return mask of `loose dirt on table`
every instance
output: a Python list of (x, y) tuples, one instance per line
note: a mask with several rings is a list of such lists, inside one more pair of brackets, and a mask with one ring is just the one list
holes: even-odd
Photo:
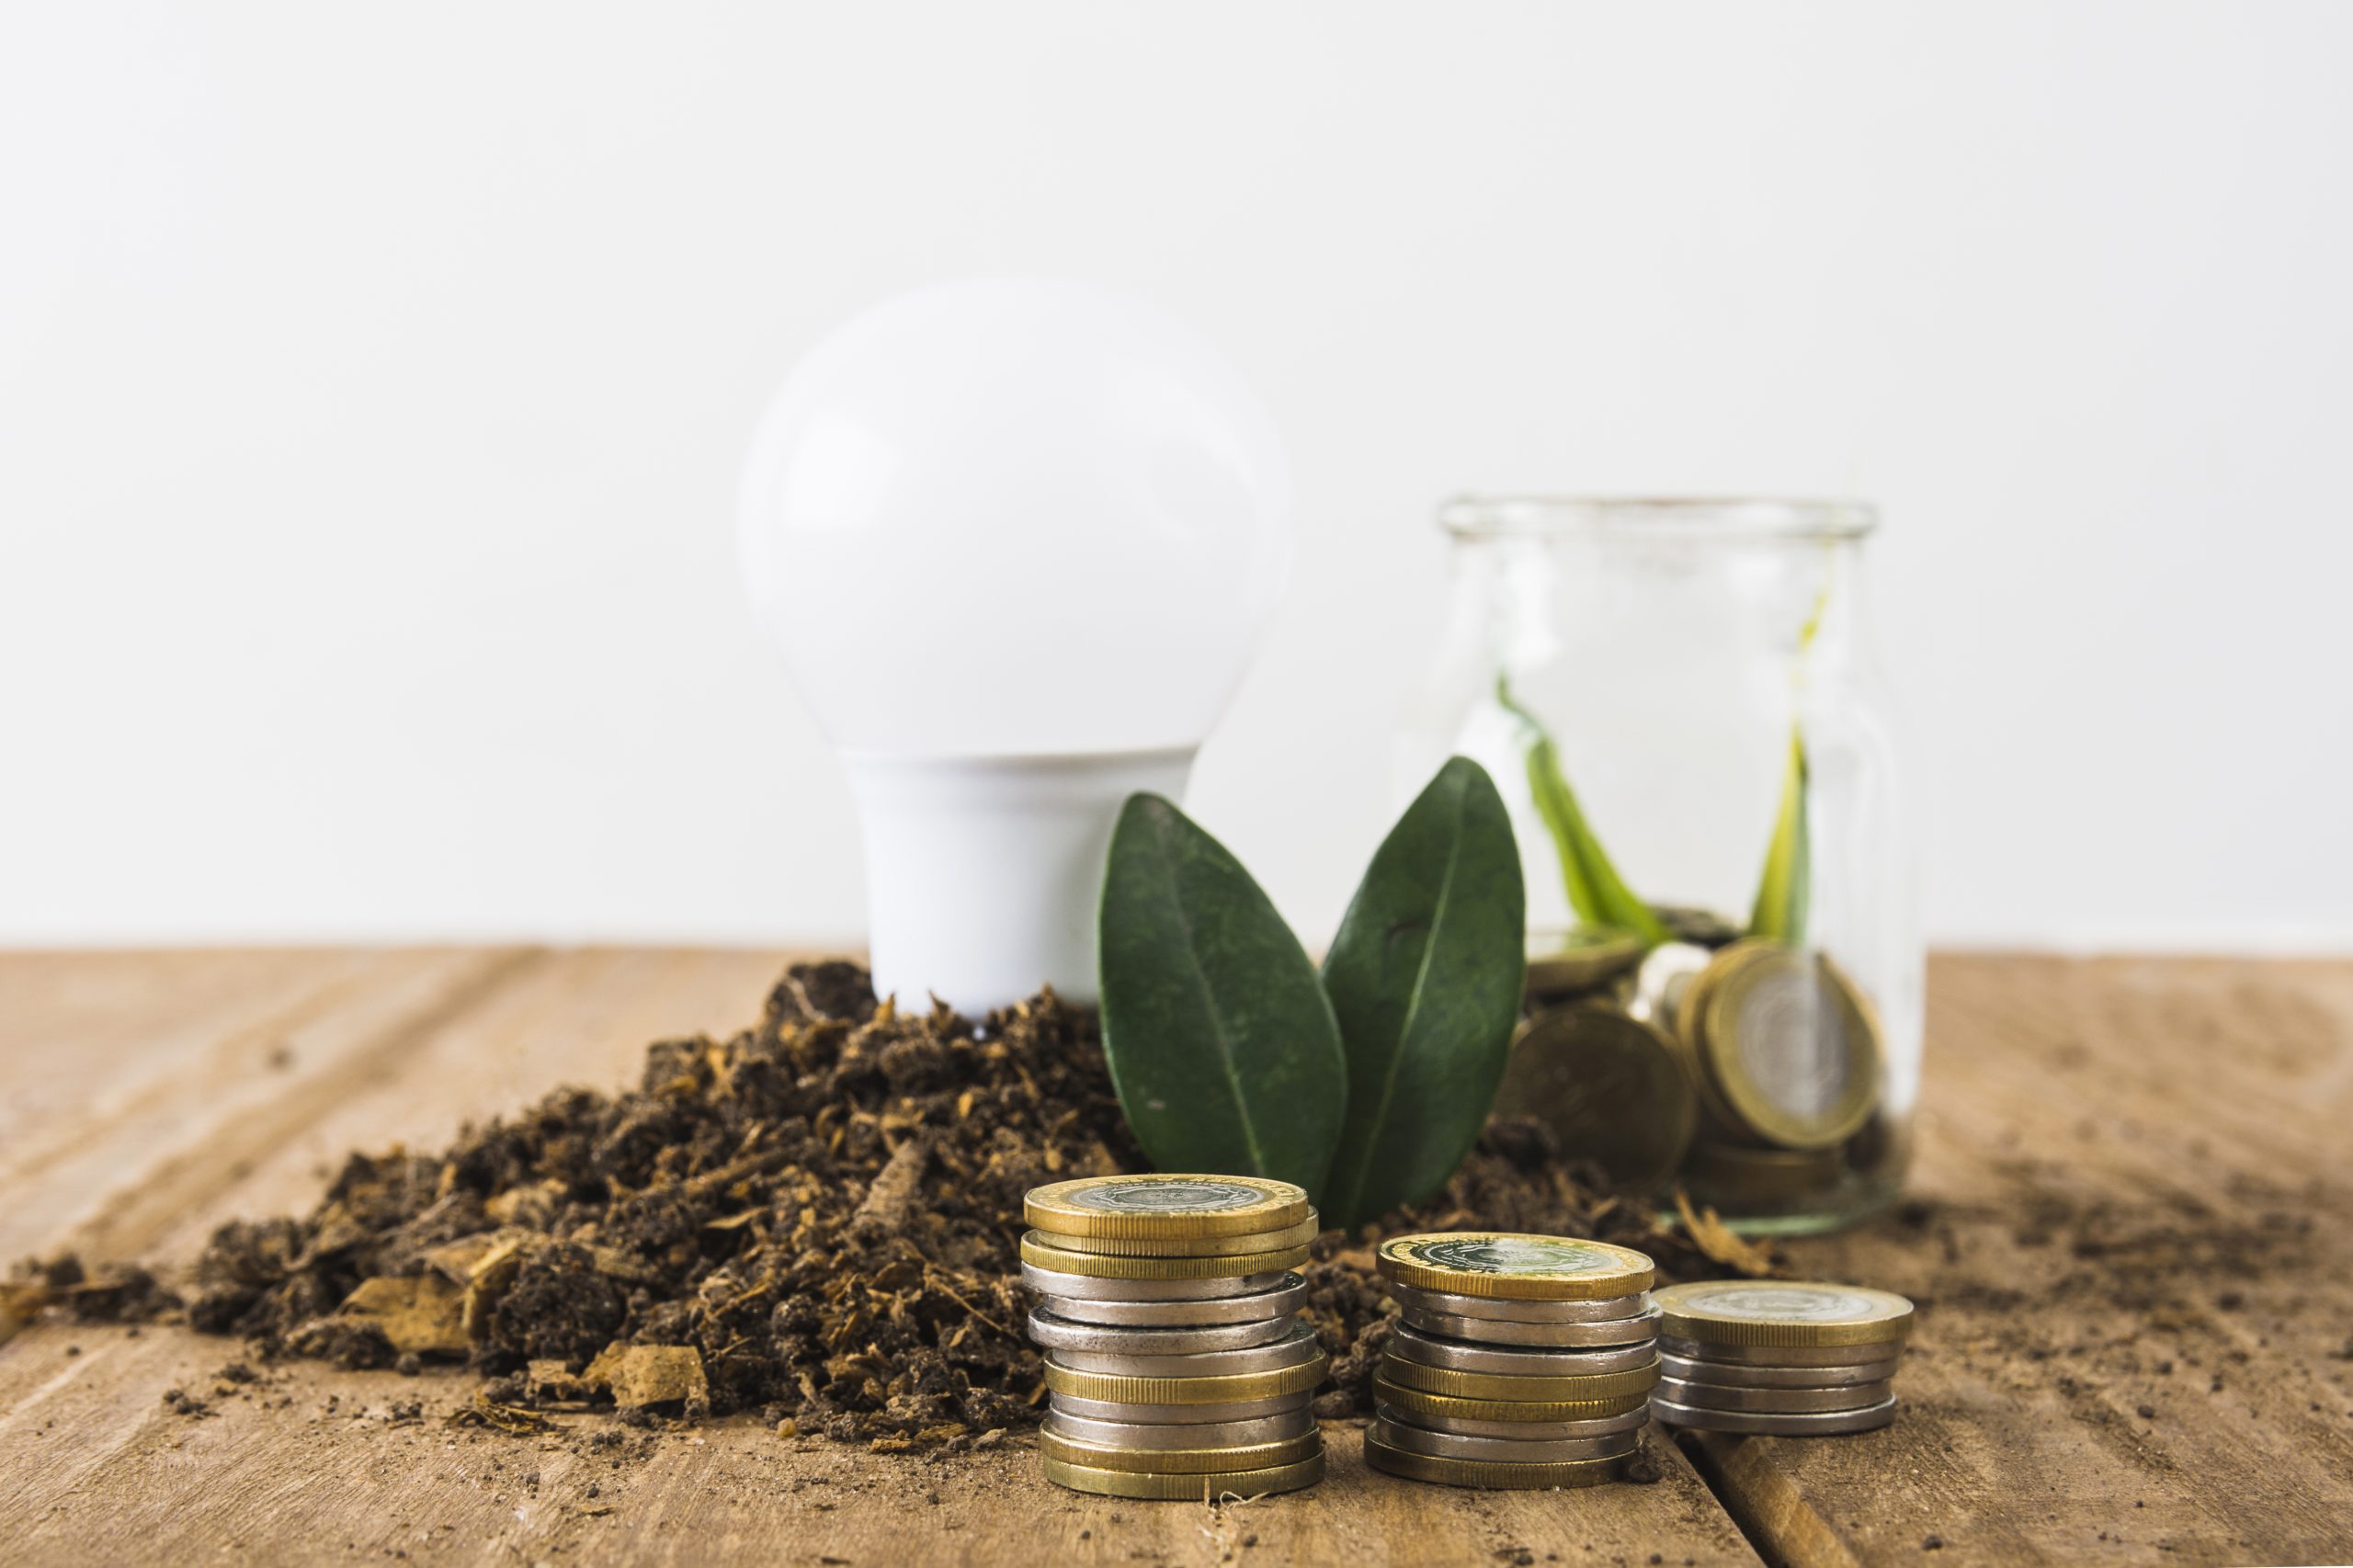
[[(974, 1024), (944, 1006), (909, 1013), (875, 1001), (863, 969), (837, 962), (793, 966), (774, 988), (756, 1024), (722, 1041), (700, 1037), (651, 1044), (638, 1086), (619, 1094), (563, 1087), (522, 1113), (468, 1129), (442, 1153), (353, 1153), (310, 1215), (234, 1222), (217, 1231), (179, 1296), (134, 1266), (85, 1269), (71, 1258), (24, 1267), (0, 1293), (0, 1312), (21, 1319), (51, 1306), (83, 1318), (147, 1322), (182, 1315), (201, 1332), (248, 1338), (257, 1358), (313, 1357), (348, 1367), (470, 1367), (486, 1380), (460, 1418), (500, 1431), (539, 1431), (551, 1410), (608, 1408), (639, 1426), (754, 1410), (780, 1427), (895, 1451), (965, 1448), (1036, 1421), (1043, 1408), (1040, 1360), (1023, 1336), (1017, 1249), (1025, 1191), (1051, 1179), (1149, 1168), (1120, 1118), (1093, 1014), (1045, 994)], [(1713, 1258), (1636, 1203), (1598, 1192), (1533, 1122), (1496, 1120), (1439, 1197), (1358, 1238), (1326, 1233), (1308, 1267), (1310, 1316), (1334, 1363), (1334, 1384), (1316, 1403), (1326, 1417), (1370, 1413), (1370, 1377), (1388, 1329), (1370, 1244), (1382, 1231), (1482, 1227), (1597, 1237), (1648, 1251), (1670, 1279), (1717, 1274), (1751, 1257)]]

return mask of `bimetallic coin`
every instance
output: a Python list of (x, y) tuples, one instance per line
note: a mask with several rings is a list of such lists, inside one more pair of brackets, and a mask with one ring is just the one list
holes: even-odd
[(1284, 1415), (1229, 1422), (1153, 1423), (1099, 1420), (1074, 1415), (1058, 1407), (1049, 1409), (1041, 1431), (1077, 1443), (1123, 1449), (1179, 1449), (1236, 1448), (1290, 1440), (1316, 1433), (1318, 1426), (1310, 1407), (1302, 1402)]
[(1898, 1367), (1897, 1358), (1891, 1357), (1848, 1366), (1810, 1367), (1762, 1366), (1660, 1354), (1662, 1378), (1739, 1387), (1821, 1389), (1881, 1382), (1892, 1379)]
[(1754, 938), (1723, 950), (1694, 988), (1694, 1024), (1688, 1038), (1700, 1062), (1701, 1075), (1733, 1124), (1777, 1146), (1802, 1149), (1833, 1148), (1863, 1126), (1878, 1096), (1881, 1055), (1877, 1028), (1859, 994), (1833, 966), (1807, 950)]
[(1900, 1352), (1902, 1341), (1820, 1346), (1713, 1345), (1688, 1339), (1662, 1335), (1657, 1344), (1661, 1354), (1716, 1365), (1736, 1365), (1765, 1369), (1812, 1369), (1848, 1368), (1882, 1361)]
[(1641, 960), (1646, 947), (1641, 937), (1615, 927), (1579, 926), (1562, 933), (1530, 933), (1527, 944), (1525, 994), (1531, 999), (1551, 999), (1596, 989), (1634, 968)]
[(1661, 1375), (1654, 1353), (1634, 1369), (1586, 1376), (1503, 1376), (1427, 1366), (1400, 1357), (1392, 1351), (1383, 1358), (1379, 1376), (1401, 1387), (1465, 1399), (1533, 1403), (1570, 1403), (1608, 1400), (1648, 1392)]
[(1530, 1323), (1435, 1314), (1401, 1307), (1399, 1321), (1429, 1335), (1491, 1344), (1560, 1348), (1586, 1348), (1648, 1345), (1654, 1337), (1660, 1316), (1656, 1308), (1649, 1307), (1641, 1316), (1599, 1322)]
[(1489, 1298), (1454, 1292), (1424, 1290), (1392, 1279), (1386, 1281), (1389, 1293), (1401, 1308), (1437, 1315), (1549, 1324), (1592, 1322), (1622, 1322), (1643, 1315), (1651, 1309), (1648, 1296), (1640, 1292), (1589, 1300), (1522, 1300)]
[(1387, 1351), (1396, 1358), (1427, 1366), (1516, 1377), (1571, 1377), (1627, 1371), (1653, 1366), (1658, 1360), (1654, 1347), (1646, 1338), (1643, 1343), (1600, 1349), (1509, 1349), (1425, 1333), (1404, 1322), (1392, 1327)]
[(1212, 1425), (1284, 1417), (1310, 1410), (1310, 1394), (1304, 1392), (1288, 1395), (1233, 1401), (1219, 1403), (1178, 1403), (1097, 1399), (1050, 1391), (1049, 1410), (1057, 1416), (1067, 1415), (1077, 1419), (1144, 1425)]
[(1292, 1464), (1236, 1472), (1170, 1475), (1112, 1471), (1072, 1464), (1049, 1457), (1041, 1460), (1047, 1479), (1074, 1491), (1136, 1500), (1204, 1501), (1224, 1496), (1248, 1497), (1301, 1489), (1319, 1483), (1324, 1475), (1325, 1458), (1320, 1451), (1311, 1458)]
[(1908, 1299), (1886, 1291), (1834, 1284), (1769, 1280), (1706, 1281), (1668, 1287), (1656, 1292), (1663, 1335), (1708, 1346), (1812, 1347), (1897, 1343), (1908, 1335), (1914, 1309)]
[(1253, 1275), (1181, 1279), (1141, 1279), (1078, 1275), (1040, 1266), (1025, 1260), (1020, 1267), (1023, 1284), (1040, 1296), (1062, 1302), (1079, 1301), (1170, 1308), (1181, 1302), (1223, 1302), (1261, 1296), (1295, 1281), (1303, 1291), (1303, 1277), (1277, 1270)]
[(1049, 1459), (1097, 1469), (1163, 1474), (1224, 1472), (1287, 1465), (1307, 1460), (1323, 1452), (1319, 1432), (1278, 1441), (1227, 1448), (1165, 1449), (1120, 1449), (1074, 1441), (1050, 1431), (1041, 1434), (1040, 1451)]
[(1319, 1233), (1320, 1224), (1312, 1209), (1307, 1219), (1281, 1230), (1203, 1237), (1085, 1237), (1042, 1229), (1031, 1233), (1042, 1242), (1063, 1250), (1108, 1257), (1222, 1257), (1253, 1253), (1270, 1253), (1306, 1245)]
[(1245, 1349), (1274, 1344), (1291, 1333), (1297, 1323), (1297, 1316), (1179, 1328), (1138, 1328), (1103, 1325), (1063, 1319), (1040, 1309), (1031, 1312), (1026, 1323), (1031, 1343), (1063, 1354), (1094, 1353), (1153, 1358)]
[(1525, 1490), (1582, 1487), (1605, 1483), (1618, 1477), (1623, 1460), (1617, 1458), (1546, 1463), (1504, 1463), (1432, 1457), (1391, 1446), (1369, 1431), (1363, 1447), (1366, 1462), (1373, 1468), (1405, 1478), (1468, 1488)]
[(1651, 1409), (1655, 1419), (1670, 1425), (1733, 1434), (1794, 1436), (1824, 1436), (1866, 1431), (1892, 1424), (1899, 1402), (1892, 1396), (1881, 1403), (1858, 1410), (1809, 1414), (1779, 1414), (1726, 1411), (1688, 1406), (1664, 1399), (1653, 1399)]
[(1384, 1241), (1376, 1251), (1376, 1266), (1384, 1278), (1423, 1290), (1502, 1299), (1589, 1301), (1628, 1296), (1649, 1289), (1655, 1276), (1651, 1258), (1641, 1253), (1598, 1242), (1550, 1235), (1485, 1232), (1456, 1232), (1407, 1235)]
[(1509, 1462), (1558, 1462), (1623, 1457), (1635, 1451), (1640, 1446), (1639, 1432), (1631, 1430), (1611, 1436), (1554, 1440), (1525, 1440), (1450, 1434), (1379, 1418), (1371, 1429), (1371, 1437), (1391, 1447), (1432, 1457)]
[(1433, 1415), (1486, 1422), (1554, 1423), (1599, 1419), (1623, 1415), (1644, 1408), (1650, 1400), (1646, 1390), (1608, 1399), (1544, 1402), (1504, 1401), (1452, 1396), (1399, 1384), (1384, 1374), (1375, 1378), (1375, 1398), (1392, 1406), (1416, 1423)]
[(1283, 1370), (1322, 1358), (1314, 1333), (1305, 1322), (1294, 1319), (1279, 1340), (1238, 1348), (1173, 1354), (1142, 1354), (1056, 1347), (1049, 1350), (1047, 1364), (1072, 1371), (1134, 1378), (1178, 1378), (1220, 1377)]
[(1309, 1358), (1271, 1370), (1213, 1376), (1135, 1376), (1075, 1370), (1058, 1365), (1053, 1352), (1045, 1356), (1044, 1382), (1051, 1392), (1098, 1401), (1139, 1404), (1225, 1404), (1245, 1403), (1310, 1392), (1323, 1381), (1328, 1369), (1323, 1353), (1310, 1346)]
[(1244, 1278), (1291, 1270), (1307, 1260), (1308, 1249), (1304, 1244), (1271, 1252), (1189, 1257), (1122, 1257), (1074, 1252), (1055, 1245), (1042, 1233), (1034, 1230), (1025, 1233), (1020, 1244), (1021, 1261), (1045, 1270), (1089, 1277), (1155, 1281), (1215, 1278)]
[(1639, 1190), (1656, 1188), (1680, 1167), (1698, 1121), (1698, 1104), (1692, 1082), (1676, 1044), (1655, 1027), (1612, 1008), (1575, 1003), (1539, 1014), (1521, 1026), (1510, 1050), (1493, 1108), (1497, 1114), (1532, 1117), (1551, 1130), (1563, 1157), (1594, 1162), (1620, 1187)]
[(1516, 1441), (1558, 1441), (1613, 1436), (1638, 1431), (1650, 1421), (1648, 1402), (1613, 1416), (1555, 1422), (1498, 1421), (1442, 1415), (1408, 1413), (1377, 1400), (1376, 1413), (1394, 1423), (1452, 1435), (1509, 1438)]
[(1627, 1007), (1630, 1016), (1655, 1026), (1674, 1038), (1678, 1032), (1678, 1010), (1688, 987), (1706, 970), (1713, 955), (1708, 948), (1679, 941), (1656, 946), (1645, 955), (1636, 973), (1632, 997)]
[(1655, 1396), (1692, 1408), (1765, 1413), (1829, 1412), (1858, 1409), (1878, 1404), (1893, 1396), (1892, 1383), (1886, 1380), (1866, 1384), (1827, 1388), (1748, 1387), (1690, 1381), (1663, 1377), (1656, 1386)]
[(1845, 1168), (1837, 1150), (1758, 1149), (1703, 1141), (1693, 1145), (1684, 1172), (1694, 1188), (1738, 1208), (1759, 1207), (1795, 1201), (1820, 1194), (1838, 1182)]
[(1025, 1197), (1025, 1220), (1029, 1226), (1067, 1235), (1099, 1237), (1168, 1237), (1240, 1234), (1285, 1229), (1306, 1219), (1311, 1212), (1305, 1190), (1290, 1183), (1253, 1176), (1213, 1175), (1152, 1174), (1077, 1178), (1032, 1188)]

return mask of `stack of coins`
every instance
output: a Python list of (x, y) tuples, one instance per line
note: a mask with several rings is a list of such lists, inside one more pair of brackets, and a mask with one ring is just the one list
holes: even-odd
[(1319, 1224), (1302, 1187), (1247, 1176), (1155, 1175), (1088, 1178), (1043, 1186), (1027, 1194), (1022, 1279), (1040, 1298), (1028, 1323), (1031, 1339), (1044, 1350), (1050, 1408), (1040, 1439), (1048, 1478), (1074, 1490), (1128, 1498), (1199, 1500), (1219, 1494), (1254, 1495), (1304, 1488), (1323, 1479), (1325, 1457), (1309, 1401), (1325, 1374), (1325, 1358), (1300, 1316), (1306, 1286), (1297, 1272)]
[(1892, 1382), (1913, 1315), (1912, 1302), (1890, 1292), (1842, 1285), (1773, 1281), (1725, 1281), (1667, 1287), (1659, 1290), (1662, 1376), (1652, 1399), (1652, 1413), (1663, 1423), (1729, 1433), (1804, 1436), (1858, 1432), (1889, 1425), (1897, 1406)]
[(1636, 1447), (1660, 1369), (1654, 1342), (1660, 1313), (1644, 1293), (1655, 1278), (1650, 1257), (1600, 1243), (1542, 1235), (1450, 1232), (1393, 1238), (1380, 1246), (1376, 1262), (1400, 1311), (1376, 1381), (1377, 1421), (1366, 1439), (1366, 1460), (1379, 1470), (1413, 1479), (1482, 1489), (1591, 1486), (1613, 1479)]

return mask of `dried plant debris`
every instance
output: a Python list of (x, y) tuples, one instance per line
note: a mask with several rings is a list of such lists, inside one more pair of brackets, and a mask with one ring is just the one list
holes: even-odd
[[(543, 1429), (546, 1411), (608, 1407), (636, 1423), (754, 1411), (778, 1427), (891, 1450), (966, 1447), (1042, 1414), (1041, 1364), (1023, 1336), (1017, 1252), (1023, 1194), (1049, 1179), (1147, 1168), (1119, 1112), (1092, 1014), (1044, 994), (974, 1025), (945, 1007), (908, 1014), (875, 1002), (861, 968), (827, 963), (794, 967), (772, 991), (758, 1024), (722, 1042), (703, 1038), (654, 1043), (637, 1088), (617, 1095), (563, 1088), (518, 1116), (468, 1130), (441, 1155), (352, 1155), (313, 1214), (225, 1225), (202, 1254), (185, 1313), (203, 1332), (251, 1337), (263, 1354), (316, 1357), (354, 1368), (465, 1364), (488, 1379), (458, 1419), (510, 1432)], [(1537, 1123), (1495, 1121), (1438, 1199), (1391, 1220), (1388, 1229), (1483, 1225), (1601, 1237), (1649, 1250), (1674, 1278), (1713, 1274), (1719, 1267), (1638, 1205), (1601, 1196), (1563, 1163)], [(1326, 1414), (1370, 1413), (1370, 1372), (1385, 1330), (1382, 1295), (1365, 1244), (1327, 1233), (1309, 1267), (1312, 1317), (1336, 1364)], [(89, 1279), (63, 1262), (21, 1278), (6, 1305), (20, 1316), (58, 1302), (86, 1317), (158, 1317), (178, 1304), (142, 1270)]]

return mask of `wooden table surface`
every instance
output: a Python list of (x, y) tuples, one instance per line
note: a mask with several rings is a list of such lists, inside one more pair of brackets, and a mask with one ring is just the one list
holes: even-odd
[[(2353, 1549), (2353, 962), (2239, 962), (1964, 956), (1934, 964), (1917, 1201), (1864, 1231), (1789, 1248), (1801, 1272), (1900, 1290), (1921, 1304), (1893, 1428), (1843, 1439), (1651, 1439), (1667, 1471), (1659, 1484), (1550, 1494), (1465, 1494), (1368, 1473), (1352, 1424), (1331, 1424), (1332, 1479), (1311, 1493), (1218, 1508), (1084, 1499), (1044, 1483), (1029, 1447), (924, 1461), (780, 1437), (748, 1419), (643, 1439), (620, 1458), (559, 1437), (509, 1437), (447, 1426), (475, 1380), (282, 1366), (227, 1397), (213, 1392), (241, 1346), (179, 1329), (38, 1324), (0, 1346), (0, 1531), (10, 1563), (186, 1561), (780, 1563), (1485, 1563), (2347, 1562)], [(748, 1021), (782, 960), (753, 951), (414, 950), (0, 954), (0, 1259), (56, 1250), (184, 1264), (222, 1219), (306, 1210), (341, 1152), (400, 1140), (425, 1148), (563, 1079), (609, 1085), (631, 1077), (645, 1041)], [(165, 1407), (175, 1387), (212, 1405), (201, 1419)]]

